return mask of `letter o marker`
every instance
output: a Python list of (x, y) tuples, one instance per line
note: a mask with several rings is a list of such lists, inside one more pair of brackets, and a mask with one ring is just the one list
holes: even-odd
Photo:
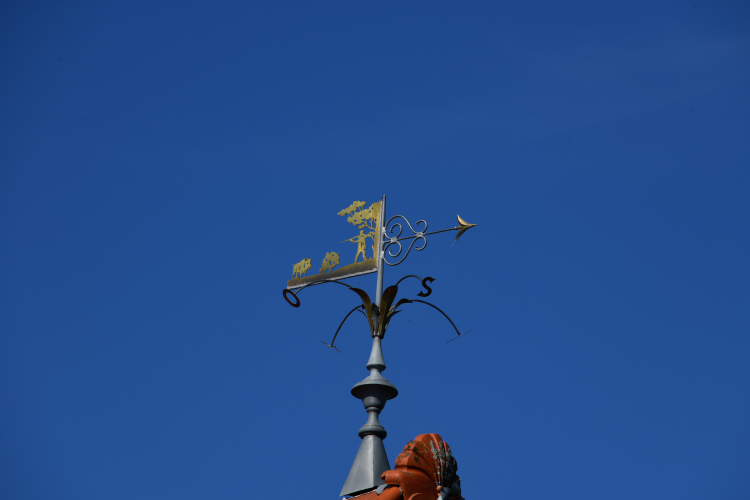
[[(295, 307), (295, 308), (300, 306), (300, 301), (298, 297), (292, 291), (288, 289), (284, 289), (283, 292), (284, 299), (293, 307)], [(289, 299), (288, 294), (294, 297), (296, 303), (294, 303)]]

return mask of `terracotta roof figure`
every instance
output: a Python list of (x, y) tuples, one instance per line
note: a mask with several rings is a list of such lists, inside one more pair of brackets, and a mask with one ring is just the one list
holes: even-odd
[(450, 448), (438, 434), (421, 434), (407, 444), (396, 460), (395, 469), (384, 472), (382, 476), (386, 483), (375, 490), (355, 498), (359, 500), (464, 500), (461, 494), (460, 479), (456, 473), (457, 469), (457, 463), (451, 452)]

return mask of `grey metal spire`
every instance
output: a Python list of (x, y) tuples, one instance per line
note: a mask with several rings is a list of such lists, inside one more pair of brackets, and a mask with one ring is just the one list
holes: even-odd
[(366, 368), (370, 370), (370, 375), (353, 387), (351, 391), (352, 395), (362, 400), (368, 415), (368, 421), (359, 429), (358, 434), (363, 439), (340, 495), (351, 495), (370, 490), (384, 483), (381, 474), (391, 468), (383, 443), (387, 433), (385, 429), (378, 420), (378, 416), (383, 409), (387, 401), (397, 396), (398, 390), (381, 373), (386, 367), (382, 356), (381, 341), (380, 337), (374, 337), (371, 354)]

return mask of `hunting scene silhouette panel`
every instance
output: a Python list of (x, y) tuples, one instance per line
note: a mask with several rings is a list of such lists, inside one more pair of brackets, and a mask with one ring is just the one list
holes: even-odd
[[(308, 276), (308, 272), (314, 268), (312, 258), (304, 258), (299, 262), (293, 265), (293, 274), (287, 285), (288, 289), (296, 288), (305, 284), (325, 279), (340, 279), (377, 271), (378, 264), (377, 257), (380, 240), (381, 226), (381, 201), (375, 202), (365, 209), (366, 201), (354, 201), (350, 206), (338, 212), (339, 216), (346, 217), (346, 221), (354, 226), (359, 230), (358, 234), (339, 243), (354, 243), (357, 247), (351, 251), (354, 255), (353, 263), (341, 266), (341, 255), (337, 252), (327, 252), (323, 258), (318, 273)], [(342, 250), (341, 253), (345, 255), (352, 255)], [(345, 256), (344, 263), (349, 259)]]

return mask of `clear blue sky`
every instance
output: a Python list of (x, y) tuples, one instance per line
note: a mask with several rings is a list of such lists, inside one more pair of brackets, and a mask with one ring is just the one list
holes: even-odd
[[(280, 295), (295, 262), (331, 251), (352, 251), (350, 227), (335, 213), (355, 200), (373, 202), (386, 193), (389, 213), (427, 219), (433, 229), (454, 225), (456, 213), (478, 225), (453, 246), (451, 235), (434, 235), (426, 249), (386, 272), (386, 285), (409, 273), (435, 276), (433, 299), (470, 335), (446, 345), (452, 329), (437, 313), (414, 305), (395, 319), (384, 341), (387, 376), (401, 391), (381, 415), (391, 461), (417, 433), (438, 432), (454, 448), (467, 499), (747, 499), (750, 488), (750, 3), (737, 1), (536, 2), (378, 1), (301, 2), (5, 2), (0, 17), (0, 393), (0, 495), (4, 499), (224, 499), (337, 497), (360, 442), (356, 433), (367, 415), (348, 390), (365, 376), (370, 339), (362, 318), (353, 317), (339, 336), (341, 354), (321, 346), (358, 298), (340, 286), (305, 290), (300, 309), (289, 308)], [(374, 293), (374, 276), (356, 278), (350, 283)], [(405, 298), (419, 289), (403, 285)]]

